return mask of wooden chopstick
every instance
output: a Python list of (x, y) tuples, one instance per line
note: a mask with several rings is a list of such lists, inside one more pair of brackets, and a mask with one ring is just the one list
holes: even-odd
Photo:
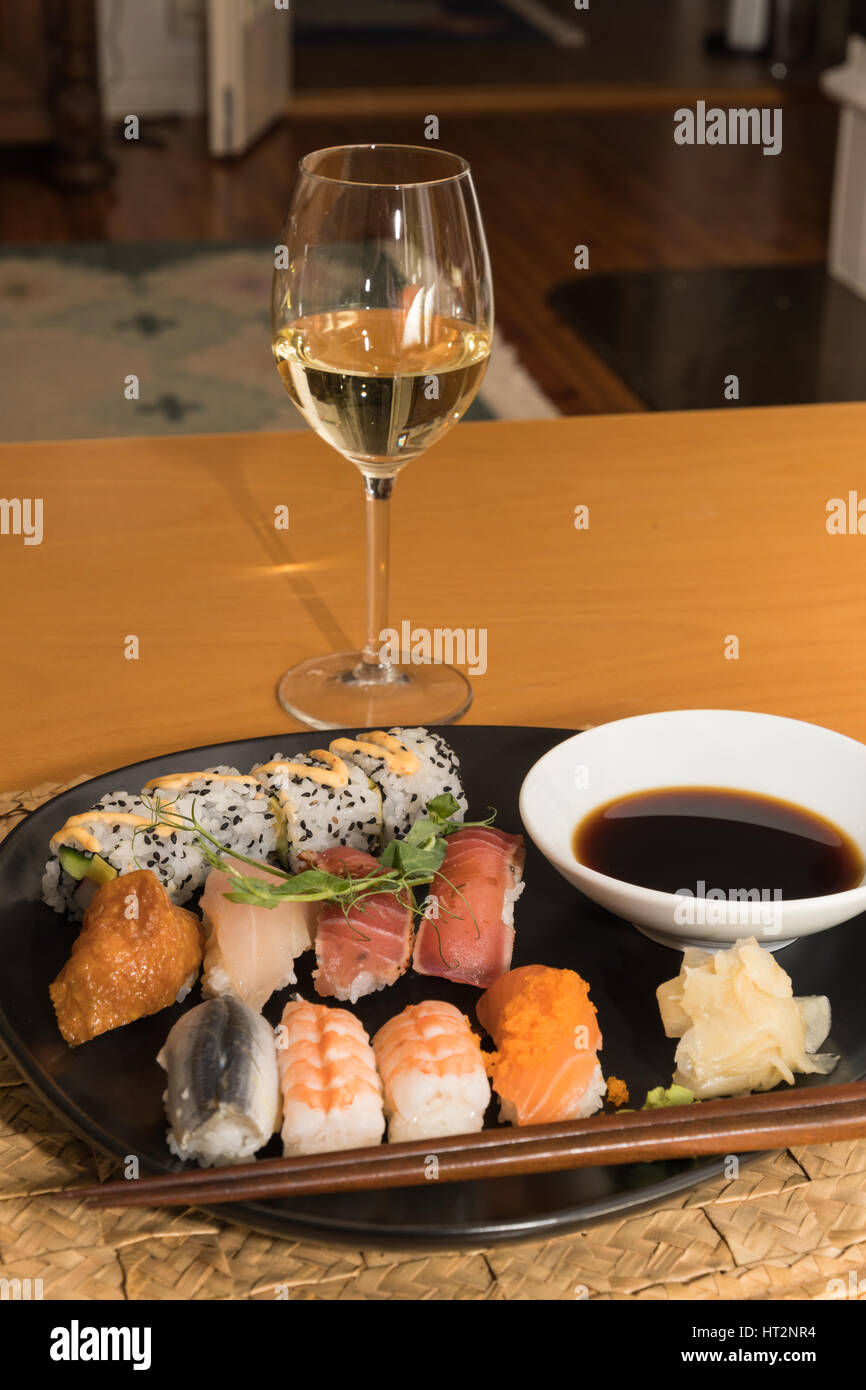
[(866, 1136), (866, 1082), (798, 1089), (662, 1109), (591, 1117), (583, 1120), (466, 1135), (293, 1158), (264, 1159), (228, 1168), (189, 1170), (152, 1177), (69, 1189), (59, 1195), (72, 1199), (86, 1199), (91, 1206), (198, 1205), (420, 1185), (431, 1180), (431, 1156), (436, 1156), (435, 1180), (448, 1182), (592, 1166), (749, 1151)]

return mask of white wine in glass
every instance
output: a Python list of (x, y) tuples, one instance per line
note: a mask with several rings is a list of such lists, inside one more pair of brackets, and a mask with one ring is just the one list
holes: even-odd
[(383, 633), (388, 625), (389, 500), (397, 471), (435, 442), (461, 418), (478, 391), (486, 369), (493, 334), (493, 300), (487, 248), (469, 167), (461, 157), (437, 149), (390, 145), (359, 145), (320, 150), (304, 157), (283, 236), (286, 268), (275, 270), (272, 319), (274, 356), (288, 395), (315, 431), (362, 472), (367, 507), (367, 617), (364, 650), (309, 659), (289, 670), (277, 685), (280, 703), (299, 720), (315, 728), (450, 722), (466, 711), (473, 695), (467, 677), (448, 665), (399, 664), (383, 653)]

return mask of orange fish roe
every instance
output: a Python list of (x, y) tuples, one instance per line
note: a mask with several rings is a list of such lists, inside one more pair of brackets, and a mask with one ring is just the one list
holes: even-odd
[[(587, 1024), (587, 1010), (596, 1015), (595, 1006), (589, 1001), (589, 985), (573, 971), (548, 969), (543, 974), (530, 976), (519, 991), (504, 1007), (497, 1028), (499, 1049), (513, 1066), (530, 1069), (541, 1067), (548, 1061), (554, 1048), (561, 1044), (564, 1036)], [(597, 1027), (591, 1029), (582, 1049), (576, 1037), (576, 1050), (594, 1049), (597, 1045)]]
[(613, 1076), (609, 1076), (607, 1080), (607, 1089), (606, 1098), (610, 1104), (617, 1108), (626, 1105), (629, 1099), (629, 1092), (626, 1083), (622, 1080)]

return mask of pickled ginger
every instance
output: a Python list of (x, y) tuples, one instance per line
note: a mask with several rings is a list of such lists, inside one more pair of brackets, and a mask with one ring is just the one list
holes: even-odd
[(796, 1073), (830, 1073), (839, 1059), (817, 1051), (830, 1032), (831, 1020), (829, 1000), (823, 996), (794, 998), (792, 981), (773, 955), (751, 938), (737, 941), (732, 947), (712, 952), (689, 948), (685, 951), (679, 975), (658, 987), (657, 998), (666, 1036), (679, 1039), (675, 1057), (674, 1084), (686, 1087), (698, 1099), (703, 1100), (749, 1092), (768, 1090), (783, 1081), (793, 1085)]

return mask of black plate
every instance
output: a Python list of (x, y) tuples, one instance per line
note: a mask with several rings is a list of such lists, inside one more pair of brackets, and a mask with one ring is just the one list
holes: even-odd
[[(154, 1058), (182, 1009), (199, 1002), (198, 987), (187, 1002), (70, 1050), (59, 1037), (47, 987), (66, 960), (77, 928), (40, 902), (40, 883), (50, 835), (69, 816), (117, 788), (135, 791), (159, 773), (227, 763), (246, 770), (279, 749), (290, 754), (322, 745), (322, 733), (303, 733), (226, 743), (149, 760), (83, 783), (42, 806), (13, 831), (0, 848), (0, 1037), (28, 1080), (65, 1122), (117, 1159), (138, 1153), (143, 1171), (164, 1172), (181, 1167), (164, 1146), (163, 1075)], [(564, 1233), (608, 1214), (658, 1200), (721, 1172), (722, 1159), (615, 1167), (372, 1193), (354, 1193), (218, 1207), (220, 1216), (273, 1234), (347, 1243), (408, 1248), (450, 1248)], [(646, 940), (635, 929), (582, 897), (527, 843), (526, 890), (517, 906), (515, 964), (539, 963), (576, 969), (589, 981), (604, 1037), (603, 1070), (625, 1079), (639, 1104), (646, 1089), (670, 1081), (674, 1044), (663, 1035), (655, 999), (656, 985), (678, 972), (679, 954)], [(863, 917), (785, 948), (780, 958), (798, 993), (828, 994), (833, 1008), (832, 1050), (842, 1054), (832, 1082), (852, 1080), (866, 1074), (866, 1031), (862, 1023), (862, 982), (866, 967)], [(550, 729), (462, 726), (443, 731), (460, 756), (472, 815), (495, 805), (502, 829), (519, 830), (517, 802), (520, 785), (531, 764), (570, 732)], [(474, 1019), (477, 990), (409, 973), (392, 988), (360, 1001), (356, 1011), (370, 1033), (409, 1004), (431, 996), (449, 1000)], [(276, 1023), (289, 990), (272, 998), (265, 1013)], [(310, 964), (302, 964), (297, 988), (311, 998)], [(825, 1078), (807, 1078), (801, 1084), (823, 1084)]]

